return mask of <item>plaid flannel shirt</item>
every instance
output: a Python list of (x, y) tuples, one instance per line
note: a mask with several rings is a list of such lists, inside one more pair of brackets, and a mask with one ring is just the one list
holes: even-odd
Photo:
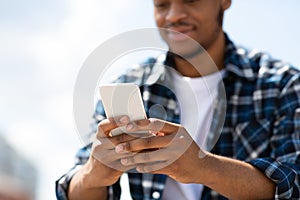
[[(270, 179), (276, 183), (276, 191), (274, 199), (300, 199), (300, 183), (299, 179), (300, 171), (300, 87), (299, 70), (284, 62), (270, 58), (267, 54), (256, 51), (249, 51), (245, 48), (237, 47), (226, 37), (225, 74), (223, 79), (226, 95), (226, 107), (225, 120), (220, 137), (212, 150), (212, 153), (248, 162), (262, 172)], [(120, 77), (118, 82), (132, 82), (140, 85), (146, 111), (154, 104), (160, 104), (165, 108), (168, 121), (180, 123), (179, 106), (173, 93), (167, 88), (157, 83), (163, 83), (165, 74), (163, 65), (172, 66), (172, 58), (168, 55), (165, 62), (155, 59), (149, 59), (148, 62)], [(159, 175), (132, 173), (128, 173), (131, 194), (133, 199), (140, 200), (161, 199), (166, 177), (165, 175)], [(90, 145), (78, 151), (76, 165), (56, 182), (56, 190), (57, 198), (62, 200), (67, 198), (66, 192), (70, 181), (75, 172), (85, 163), (89, 156)], [(121, 189), (119, 181), (112, 186), (108, 187), (109, 199), (116, 200), (120, 198)], [(221, 195), (205, 186), (201, 199), (227, 199)], [(97, 123), (106, 117), (100, 101), (94, 116)], [(215, 112), (213, 124), (218, 122), (218, 117)], [(149, 85), (145, 83), (150, 80), (153, 84)]]

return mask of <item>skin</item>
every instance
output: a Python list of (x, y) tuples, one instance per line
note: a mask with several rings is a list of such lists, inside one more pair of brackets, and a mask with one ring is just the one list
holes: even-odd
[(203, 184), (213, 189), (231, 199), (273, 199), (275, 190), (274, 183), (267, 178), (258, 170), (249, 164), (244, 162), (220, 156), (214, 155), (199, 148), (185, 128), (180, 125), (157, 119), (146, 119), (127, 124), (127, 131), (132, 132), (146, 130), (153, 132), (161, 132), (166, 135), (159, 137), (140, 138), (127, 142), (121, 143), (116, 146), (116, 152), (120, 154), (155, 148), (159, 150), (135, 154), (130, 157), (122, 158), (121, 163), (125, 166), (131, 166), (135, 165), (137, 170), (142, 173), (166, 174), (178, 182), (187, 183), (194, 183)]
[(118, 154), (115, 150), (115, 146), (126, 141), (128, 142), (136, 138), (127, 134), (123, 134), (118, 136), (113, 137), (109, 137), (110, 131), (122, 125), (126, 125), (130, 122), (128, 117), (119, 117), (102, 120), (98, 125), (98, 129), (96, 135), (96, 139), (93, 145), (90, 157), (86, 164), (75, 174), (70, 183), (68, 194), (69, 199), (91, 199), (89, 200), (98, 199), (106, 199), (107, 195), (107, 191), (106, 186), (112, 185), (119, 179), (123, 172), (135, 167), (135, 165), (132, 166), (128, 165), (125, 166), (120, 163), (120, 159), (134, 154), (126, 153), (122, 155)]
[[(149, 119), (132, 122), (125, 116), (121, 116), (114, 119), (103, 120), (98, 126), (96, 137), (101, 143), (95, 142), (88, 162), (74, 175), (69, 187), (69, 199), (106, 199), (107, 195), (106, 187), (116, 182), (124, 171), (135, 168), (142, 173), (154, 173), (165, 174), (179, 182), (186, 183), (196, 183), (203, 184), (231, 199), (274, 199), (275, 184), (262, 173), (251, 165), (244, 162), (212, 154), (204, 151), (198, 147), (184, 127), (180, 125), (156, 119)], [(161, 31), (161, 35), (168, 44), (171, 50), (190, 56), (191, 61), (197, 60), (203, 56), (203, 51), (183, 45), (190, 37), (202, 45), (217, 66), (217, 69), (208, 65), (200, 72), (188, 62), (179, 57), (175, 57), (175, 67), (183, 76), (197, 77), (209, 74), (223, 68), (224, 58), (225, 40), (222, 28), (223, 12), (230, 7), (231, 0), (154, 0), (154, 15), (157, 26), (161, 28), (167, 28), (184, 34), (188, 37), (166, 31)], [(110, 131), (119, 126), (125, 126), (129, 132), (145, 130), (155, 135), (147, 138), (138, 138), (124, 134), (113, 137), (107, 137)]]
[[(184, 34), (188, 37), (176, 38), (176, 34), (168, 33), (163, 33), (161, 34), (164, 39), (169, 45), (171, 50), (184, 54), (192, 54), (199, 49), (191, 48), (191, 45), (185, 45), (186, 42), (189, 42), (188, 36), (197, 42), (205, 49), (219, 69), (223, 69), (225, 40), (221, 24), (222, 24), (223, 13), (230, 5), (231, 1), (211, 0), (213, 1), (205, 0), (154, 0), (154, 14), (157, 27), (168, 29)], [(215, 72), (216, 68), (207, 69), (206, 73), (199, 74), (198, 70), (189, 63), (179, 57), (175, 57), (176, 69), (185, 76), (193, 77), (197, 77)], [(201, 58), (201, 54), (192, 57), (190, 61), (199, 60), (199, 55)], [(185, 47), (187, 47), (183, 50), (179, 50)]]

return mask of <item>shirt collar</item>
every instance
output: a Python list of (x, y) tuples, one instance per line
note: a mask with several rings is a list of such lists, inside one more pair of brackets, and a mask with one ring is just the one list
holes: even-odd
[[(226, 73), (224, 77), (228, 77), (228, 76), (233, 74), (238, 77), (247, 78), (245, 79), (253, 80), (255, 75), (250, 60), (247, 56), (246, 49), (236, 47), (227, 35), (228, 34), (224, 33), (225, 37), (225, 57), (224, 64)], [(154, 65), (153, 66), (151, 74), (148, 77), (146, 81), (147, 84), (152, 84), (165, 79), (167, 67), (174, 68), (175, 65), (174, 60), (174, 56), (171, 52), (167, 52), (169, 53), (158, 56)]]
[(229, 38), (225, 32), (225, 46), (226, 44), (225, 51), (225, 58), (224, 62), (225, 70), (230, 73), (234, 74), (235, 76), (252, 80), (255, 78), (255, 73), (252, 66), (251, 62), (249, 58), (247, 50), (243, 48), (235, 46), (234, 44)]
[[(169, 59), (167, 59), (167, 55), (165, 54), (161, 54), (163, 55), (158, 56), (155, 63), (154, 64), (149, 75), (146, 79), (145, 84), (150, 85), (151, 85), (160, 81), (163, 81), (165, 78), (166, 66), (170, 67), (170, 65), (165, 62)], [(172, 66), (174, 66), (173, 64)]]

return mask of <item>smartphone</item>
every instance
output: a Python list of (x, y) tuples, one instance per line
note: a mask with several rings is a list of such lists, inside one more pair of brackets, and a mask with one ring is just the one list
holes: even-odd
[[(139, 120), (147, 118), (139, 88), (137, 85), (130, 83), (115, 83), (113, 84), (108, 84), (100, 86), (99, 90), (104, 109), (106, 114), (107, 118), (123, 115), (128, 115), (131, 121)], [(111, 131), (111, 136), (115, 136), (123, 133), (127, 133), (125, 127), (119, 127)], [(148, 131), (140, 131), (133, 133), (134, 135), (139, 134), (148, 134)]]

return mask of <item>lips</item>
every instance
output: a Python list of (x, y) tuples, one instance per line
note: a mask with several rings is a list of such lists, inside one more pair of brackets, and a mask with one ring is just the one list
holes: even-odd
[(168, 39), (168, 40), (176, 42), (177, 40), (177, 42), (184, 41), (190, 38), (192, 33), (194, 30), (194, 28), (190, 27), (178, 27), (174, 28), (169, 28), (167, 32), (166, 31), (166, 35)]

